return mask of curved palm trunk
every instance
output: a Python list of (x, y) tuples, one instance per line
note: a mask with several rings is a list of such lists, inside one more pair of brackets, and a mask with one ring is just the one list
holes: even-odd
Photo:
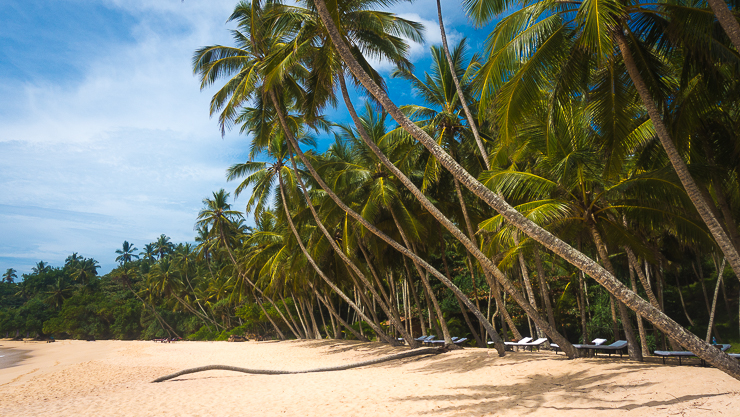
[[(349, 259), (326, 229), (314, 208), (302, 179), (296, 174), (296, 179), (301, 189), (307, 204), (317, 225), (334, 250), (340, 257), (347, 267), (353, 271), (370, 291), (386, 315), (397, 328), (402, 328), (400, 321), (397, 315), (393, 315), (389, 308), (380, 296), (375, 288), (355, 264)], [(412, 347), (416, 347), (416, 343), (406, 332), (402, 330), (402, 336)], [(383, 333), (383, 338), (392, 345), (398, 345), (398, 340)], [(290, 159), (293, 166), (294, 172), (299, 172), (292, 155)], [(273, 102), (277, 109), (277, 102), (273, 93)], [(278, 111), (281, 122), (284, 121), (282, 113)], [(287, 130), (287, 124), (283, 123), (284, 130)], [(289, 132), (285, 136), (293, 136)], [(295, 145), (292, 140), (291, 146)]]
[[(393, 314), (380, 297), (374, 287), (354, 263), (349, 259), (326, 229), (314, 208), (302, 179), (296, 174), (296, 179), (300, 187), (309, 209), (317, 225), (332, 247), (346, 265), (351, 268), (378, 301), (382, 309), (397, 329), (401, 332), (403, 337), (412, 348), (418, 345), (406, 332), (403, 328), (399, 318)], [(269, 95), (278, 115), (279, 120), (284, 133), (289, 140), (290, 144), (296, 152), (301, 152), (299, 147), (286, 123), (285, 118), (274, 91), (270, 91)], [(388, 336), (383, 333), (383, 338), (392, 345), (397, 345), (398, 341), (394, 338)], [(299, 172), (292, 156), (290, 160), (293, 166), (294, 172)], [(309, 163), (302, 156), (301, 158), (304, 163)], [(315, 172), (311, 166), (312, 175)]]
[[(292, 327), (279, 308), (275, 304), (273, 300), (265, 294), (253, 283), (241, 269), (235, 258), (234, 254), (230, 247), (222, 230), (220, 232), (221, 240), (229, 255), (230, 259), (237, 271), (237, 274), (245, 280), (252, 287), (253, 291), (256, 291), (271, 302), (283, 320), (295, 336), (299, 338), (298, 334)], [(279, 328), (268, 314), (255, 294), (255, 299), (258, 304), (274, 328), (281, 339), (285, 341), (285, 337)]]
[(343, 326), (352, 333), (355, 338), (361, 341), (365, 342), (369, 342), (369, 340), (355, 330), (345, 321), (341, 317), (330, 305), (311, 283), (309, 281), (309, 285), (312, 289), (319, 300), (326, 306), (328, 310), (340, 323)]
[[(422, 269), (418, 263), (414, 261), (414, 264), (425, 288), (427, 296), (433, 306), (438, 319), (439, 325), (442, 331), (443, 338), (446, 346), (452, 346), (453, 344), (446, 321), (442, 314), (441, 308), (430, 284), (427, 275), (423, 273)], [(415, 245), (409, 243), (409, 241), (398, 220), (393, 210), (390, 210), (392, 217), (406, 247), (411, 249), (414, 254), (418, 255)]]
[(284, 185), (281, 177), (278, 175), (279, 183), (279, 187), (284, 208), (289, 225), (303, 254), (319, 276), (325, 281), (330, 288), (334, 291), (352, 307), (363, 320), (367, 321), (376, 333), (382, 338), (390, 340), (390, 338), (368, 317), (361, 310), (353, 301), (330, 280), (318, 266), (313, 258), (307, 250), (301, 239), (293, 222), (288, 208), (287, 201), (284, 190)]
[[(472, 323), (462, 301), (457, 297), (456, 297), (459, 307), (464, 319), (470, 330), (475, 340), (478, 347), (482, 348), (486, 348), (487, 346), (484, 340), (481, 339), (478, 333)], [(441, 253), (446, 276), (452, 282), (452, 279), (447, 259), (446, 252), (446, 245), (443, 236), (441, 239), (442, 248), (441, 246)]]
[(718, 271), (718, 276), (717, 283), (715, 289), (708, 327), (705, 342), (709, 343), (712, 330), (714, 326), (714, 322), (716, 310), (716, 306), (718, 298), (718, 295), (723, 276), (723, 271), (725, 267), (725, 260), (724, 258)]
[[(615, 36), (626, 67), (632, 81), (639, 94), (642, 101), (654, 126), (657, 135), (679, 179), (702, 219), (709, 229), (713, 236), (736, 275), (740, 279), (740, 256), (719, 222), (712, 212), (708, 204), (688, 170), (687, 166), (678, 152), (646, 85), (636, 65), (625, 36), (621, 28), (616, 28)], [(718, 1), (724, 4), (722, 0)]]
[(548, 290), (543, 263), (539, 252), (539, 248), (535, 248), (534, 251), (535, 264), (537, 269), (537, 272), (540, 283), (541, 294), (547, 312), (549, 324), (555, 329), (556, 327), (554, 319), (554, 314)]
[[(626, 306), (622, 303), (617, 301), (625, 335), (628, 342), (628, 350), (630, 358), (637, 361), (643, 361), (641, 351), (638, 347), (637, 341)], [(610, 273), (611, 275), (617, 277), (610, 259), (604, 242), (593, 223), (589, 223), (589, 227), (593, 240), (601, 258), (603, 264)]]
[[(650, 356), (649, 348), (648, 348), (645, 330), (643, 321), (641, 316), (637, 313), (636, 318), (637, 318), (638, 330), (640, 338), (642, 353), (643, 357), (646, 356)], [(630, 282), (634, 292), (637, 292), (637, 284), (636, 284), (634, 268), (630, 264), (629, 269)]]
[(440, 0), (437, 0), (437, 5), (438, 17), (443, 48), (450, 70), (453, 81), (456, 88), (457, 94), (463, 108), (470, 127), (478, 147), (487, 170), (490, 170), (490, 163), (488, 159), (488, 155), (481, 140), (480, 135), (471, 112), (464, 97), (452, 60), (451, 54), (450, 54), (443, 22)]
[[(537, 310), (537, 305), (535, 295), (530, 280), (528, 268), (527, 268), (523, 253), (519, 250), (518, 258), (522, 274), (522, 276), (527, 295), (529, 299), (529, 302), (533, 309)], [(535, 325), (535, 330), (537, 338), (541, 338), (541, 332), (539, 326)], [(519, 243), (518, 238), (514, 235), (514, 242), (518, 247)]]
[[(174, 296), (176, 300), (188, 310), (194, 314), (199, 318), (208, 326), (208, 322), (210, 322), (217, 328), (222, 327), (220, 328), (225, 329), (225, 327), (219, 324), (207, 316), (205, 316), (196, 310), (183, 299), (175, 294), (171, 294)], [(210, 332), (210, 326), (209, 329)]]
[[(419, 317), (421, 328), (422, 335), (426, 335), (426, 325), (425, 321), (422, 307), (415, 285), (413, 281), (411, 272), (408, 266), (408, 263), (406, 257), (403, 257), (403, 261), (407, 276), (407, 286), (410, 293), (411, 293), (419, 311)], [(409, 306), (409, 312), (411, 311), (411, 306)], [(409, 313), (409, 318), (411, 316)]]
[(740, 25), (725, 1), (723, 0), (708, 0), (709, 5), (714, 13), (719, 22), (735, 47), (737, 51), (740, 51)]
[(379, 88), (365, 72), (355, 59), (339, 33), (323, 0), (317, 0), (315, 4), (319, 15), (327, 31), (341, 58), (360, 82), (381, 104), (402, 127), (425, 146), (441, 163), (454, 176), (467, 188), (497, 211), (506, 219), (526, 234), (592, 277), (611, 293), (637, 313), (642, 315), (663, 331), (670, 334), (691, 352), (737, 379), (740, 379), (740, 365), (737, 361), (704, 342), (638, 296), (607, 271), (592, 260), (526, 218), (471, 176), (452, 160), (436, 142), (404, 116), (383, 90)]
[(295, 329), (297, 334), (297, 338), (300, 339), (305, 338), (305, 335), (299, 330), (301, 330), (297, 323), (294, 319), (282, 294), (278, 293), (279, 296), (282, 303), (286, 310), (287, 314)]

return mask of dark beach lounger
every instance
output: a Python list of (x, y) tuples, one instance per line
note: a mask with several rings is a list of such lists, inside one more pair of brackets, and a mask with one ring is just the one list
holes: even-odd
[[(681, 359), (687, 357), (696, 357), (696, 355), (689, 351), (661, 351), (655, 350), (654, 354), (661, 357), (664, 365), (665, 363), (665, 357), (676, 357), (679, 361), (679, 365), (681, 365)], [(731, 344), (723, 344), (719, 345), (714, 345), (722, 351), (728, 350), (731, 346)], [(740, 355), (736, 354), (729, 354), (731, 357), (740, 358)], [(701, 361), (702, 366), (705, 366), (705, 362), (702, 358)]]

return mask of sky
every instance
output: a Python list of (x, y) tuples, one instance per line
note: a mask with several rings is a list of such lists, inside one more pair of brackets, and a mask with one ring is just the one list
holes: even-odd
[[(190, 61), (196, 48), (213, 44), (232, 45), (227, 20), (237, 1), (233, 0), (5, 0), (0, 3), (0, 273), (9, 268), (28, 274), (39, 260), (60, 267), (72, 252), (98, 260), (103, 275), (115, 267), (115, 252), (126, 239), (140, 249), (163, 233), (176, 243), (194, 241), (193, 226), (204, 199), (222, 187), (233, 194), (236, 184), (225, 181), (226, 167), (247, 160), (249, 138), (233, 130), (222, 137), (215, 119), (209, 117), (209, 102), (216, 88), (201, 91)], [(391, 11), (427, 26), (426, 43), (412, 45), (410, 56), (419, 74), (429, 68), (429, 45), (440, 43), (435, 1), (424, 0), (399, 5)], [(451, 44), (468, 35), (471, 46), (480, 50), (488, 30), (474, 30), (457, 1), (443, 1), (445, 20)], [(402, 81), (390, 80), (389, 86), (397, 105), (415, 101), (413, 95)], [(348, 122), (347, 112), (340, 108), (326, 111), (331, 121)], [(248, 193), (235, 200), (233, 208), (243, 210)], [(380, 61), (376, 66), (386, 77), (393, 68)], [(330, 138), (319, 139), (319, 150), (327, 148)]]

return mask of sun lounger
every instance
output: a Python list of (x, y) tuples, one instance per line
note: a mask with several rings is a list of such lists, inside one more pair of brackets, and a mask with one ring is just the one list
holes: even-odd
[[(664, 365), (665, 363), (665, 357), (676, 357), (679, 361), (679, 365), (681, 365), (681, 359), (685, 357), (693, 357), (697, 356), (692, 352), (688, 351), (661, 351), (655, 350), (654, 354), (661, 357)], [(731, 344), (720, 344), (716, 345), (712, 345), (723, 351), (728, 350), (731, 346)], [(740, 355), (736, 354), (729, 354), (731, 357), (740, 358)], [(700, 360), (703, 367), (705, 365), (705, 361), (702, 359)]]
[[(432, 340), (427, 343), (438, 344), (444, 344), (446, 340), (442, 339), (440, 340)], [(451, 339), (454, 344), (459, 338), (460, 337), (452, 337)]]
[(593, 345), (575, 344), (574, 347), (580, 349), (593, 350), (595, 356), (598, 351), (607, 352), (610, 356), (612, 352), (618, 352), (621, 357), (627, 347), (628, 342), (624, 340), (620, 340), (615, 342), (610, 345)]
[(454, 340), (454, 344), (460, 344), (468, 340), (468, 338), (462, 337), (464, 338), (459, 338), (456, 340)]
[[(598, 338), (593, 340), (592, 341), (592, 345), (602, 345), (608, 339)], [(560, 349), (559, 345), (555, 344), (556, 343), (551, 343), (550, 345), (553, 350), (555, 351), (556, 355), (557, 353)]]
[[(516, 342), (504, 342), (507, 347), (515, 346), (519, 346), (522, 343), (526, 343), (531, 341), (533, 339), (530, 337), (525, 337)], [(489, 341), (488, 340), (487, 344), (491, 345), (495, 343), (493, 341)]]
[(547, 338), (540, 338), (532, 342), (521, 343), (517, 346), (522, 346), (526, 349), (528, 346), (531, 352), (536, 347), (539, 352), (539, 347), (547, 341)]
[(420, 342), (424, 340), (430, 336), (423, 335), (419, 337), (415, 339), (415, 340)]

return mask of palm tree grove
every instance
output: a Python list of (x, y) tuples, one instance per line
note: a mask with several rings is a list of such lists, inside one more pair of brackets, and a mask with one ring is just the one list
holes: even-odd
[[(229, 44), (192, 45), (192, 79), (210, 99), (209, 115), (218, 123), (217, 136), (237, 132), (247, 158), (223, 169), (231, 187), (202, 196), (202, 209), (192, 215), (194, 240), (180, 243), (163, 234), (152, 242), (126, 241), (109, 252), (117, 267), (99, 276), (99, 261), (73, 253), (61, 267), (40, 261), (29, 274), (8, 267), (0, 281), (0, 337), (20, 339), (229, 340), (345, 339), (418, 349), (430, 344), (442, 351), (478, 347), (497, 357), (508, 355), (507, 342), (542, 340), (535, 347), (570, 358), (593, 357), (592, 340), (600, 338), (626, 356), (621, 362), (662, 361), (680, 351), (740, 380), (740, 312), (740, 4), (736, 1), (630, 1), (616, 0), (536, 1), (462, 0), (466, 19), (476, 28), (471, 36), (449, 35), (443, 2), (437, 0), (436, 28), (393, 12), (404, 1), (242, 0), (223, 18), (231, 28)], [(424, 45), (430, 66), (418, 67), (410, 56), (413, 45)], [(405, 88), (401, 97), (388, 84)]]

